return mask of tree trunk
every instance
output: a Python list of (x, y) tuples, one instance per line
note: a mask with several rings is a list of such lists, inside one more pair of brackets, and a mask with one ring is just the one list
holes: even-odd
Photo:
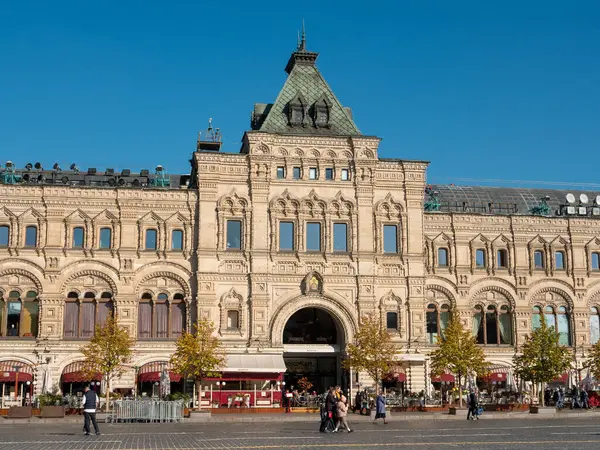
[(460, 374), (458, 376), (458, 383), (459, 401), (459, 406), (461, 409), (463, 405), (462, 398), (462, 382), (461, 384), (462, 378)]
[[(202, 399), (201, 394), (202, 394), (201, 390), (202, 384), (202, 379), (197, 379), (195, 380), (196, 386), (196, 390), (198, 398), (198, 409), (202, 409)], [(212, 407), (212, 397), (210, 403), (211, 403), (210, 407)], [(192, 405), (192, 409), (194, 407), (193, 403)]]
[(540, 386), (540, 394), (539, 392), (540, 398), (540, 403), (542, 407), (543, 407), (547, 406), (545, 404), (545, 383), (541, 383)]
[(105, 392), (106, 403), (105, 407), (106, 413), (109, 413), (110, 397), (110, 378), (108, 377), (106, 377), (106, 394)]

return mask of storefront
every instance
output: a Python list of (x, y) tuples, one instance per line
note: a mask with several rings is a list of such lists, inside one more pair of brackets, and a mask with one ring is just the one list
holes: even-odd
[(185, 389), (185, 381), (181, 375), (173, 371), (170, 363), (158, 361), (145, 364), (137, 369), (137, 384), (136, 388), (138, 396), (145, 397), (157, 397), (161, 396), (160, 385), (165, 369), (168, 374), (168, 381), (171, 394), (176, 393), (184, 393)]
[(445, 373), (437, 376), (431, 376), (431, 382), (433, 386), (434, 390), (433, 397), (437, 400), (439, 400), (441, 405), (445, 405), (452, 404), (455, 400), (458, 394), (454, 392), (455, 382), (455, 376), (449, 373)]
[(0, 379), (1, 407), (4, 408), (12, 406), (18, 406), (27, 405), (31, 401), (33, 394), (33, 375), (34, 371), (32, 366), (18, 361), (9, 361), (0, 361)]
[(90, 386), (100, 395), (102, 391), (102, 374), (98, 373), (92, 374), (91, 375), (85, 370), (85, 361), (76, 361), (66, 366), (63, 370), (61, 378), (61, 387), (63, 395), (71, 397), (80, 397), (82, 396), (86, 386)]
[(289, 388), (284, 379), (284, 373), (286, 369), (282, 355), (261, 355), (241, 354), (239, 355), (227, 355), (226, 365), (221, 377), (204, 379), (198, 396), (199, 400), (197, 406), (204, 408), (267, 407), (282, 405), (283, 391)]

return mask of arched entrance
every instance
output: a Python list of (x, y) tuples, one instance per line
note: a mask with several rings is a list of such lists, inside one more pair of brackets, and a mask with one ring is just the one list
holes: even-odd
[(340, 385), (344, 388), (347, 383), (341, 367), (341, 360), (345, 334), (338, 320), (327, 311), (317, 307), (305, 307), (293, 313), (286, 323), (283, 331), (284, 359), (287, 369), (285, 380), (287, 389), (302, 390), (299, 381), (305, 378), (313, 385), (309, 390), (321, 393), (331, 386)]

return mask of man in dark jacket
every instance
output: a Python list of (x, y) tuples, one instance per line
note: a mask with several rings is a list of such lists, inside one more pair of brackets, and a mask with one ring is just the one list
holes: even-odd
[(477, 401), (475, 393), (472, 389), (469, 395), (467, 420), (478, 418), (477, 411)]
[(87, 386), (86, 385), (82, 401), (82, 405), (84, 416), (84, 435), (90, 435), (90, 419), (93, 425), (96, 435), (100, 435), (100, 433), (96, 418), (96, 409), (99, 403), (99, 399), (96, 393)]

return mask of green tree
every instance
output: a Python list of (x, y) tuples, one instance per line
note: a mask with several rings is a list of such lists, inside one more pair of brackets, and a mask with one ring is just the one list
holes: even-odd
[[(554, 327), (548, 327), (542, 314), (540, 327), (534, 330), (531, 334), (527, 336), (521, 348), (521, 353), (513, 357), (514, 373), (522, 380), (531, 382), (535, 385), (542, 382), (542, 389), (540, 393), (543, 393), (544, 384), (558, 378), (570, 367), (572, 360), (572, 355), (570, 349), (559, 344), (559, 334)], [(543, 395), (540, 395), (540, 403), (544, 405)]]
[[(484, 375), (487, 373), (489, 364), (487, 362), (482, 348), (478, 346), (472, 332), (464, 327), (457, 314), (453, 314), (447, 327), (444, 334), (444, 338), (439, 343), (439, 348), (434, 351), (431, 355), (431, 367), (434, 375), (441, 375), (447, 371), (455, 375), (457, 379), (459, 390), (461, 390), (462, 382), (468, 375)], [(462, 390), (459, 396), (459, 404), (462, 408)]]
[(116, 315), (107, 318), (104, 324), (96, 327), (94, 335), (88, 344), (82, 347), (81, 351), (85, 357), (84, 372), (89, 375), (90, 379), (95, 375), (102, 374), (106, 384), (106, 411), (109, 412), (111, 382), (115, 379), (120, 377), (129, 367), (133, 352), (134, 341), (125, 328), (119, 325)]
[(344, 368), (352, 368), (358, 371), (366, 371), (375, 382), (378, 389), (380, 382), (385, 375), (391, 371), (396, 364), (396, 349), (391, 340), (391, 336), (381, 325), (380, 320), (372, 315), (367, 315), (361, 319), (360, 325), (358, 330), (354, 337), (354, 342), (347, 345), (347, 359), (343, 361)]
[(585, 367), (588, 367), (593, 377), (600, 380), (600, 341), (597, 341), (592, 347), (588, 356), (588, 360)]
[[(181, 337), (177, 340), (175, 353), (172, 356), (170, 361), (174, 371), (182, 375), (186, 379), (195, 379), (198, 394), (200, 397), (200, 391), (202, 380), (208, 377), (213, 378), (222, 376), (220, 372), (224, 366), (226, 357), (221, 342), (215, 334), (215, 330), (212, 322), (205, 318), (202, 318), (196, 323), (194, 333), (183, 333)], [(199, 398), (199, 405), (202, 400)]]

